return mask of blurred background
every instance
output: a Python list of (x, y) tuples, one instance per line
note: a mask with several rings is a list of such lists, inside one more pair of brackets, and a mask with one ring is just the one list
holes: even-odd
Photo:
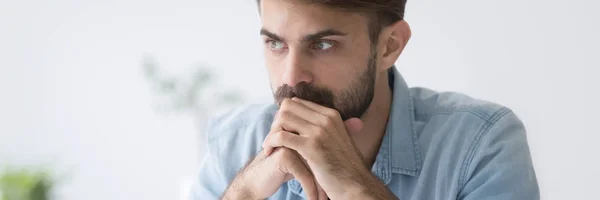
[[(98, 199), (183, 199), (205, 151), (204, 128), (210, 117), (242, 104), (272, 102), (259, 34), (260, 23), (254, 0), (209, 1), (205, 0), (183, 1), (122, 0), (118, 1), (76, 0), (35, 1), (27, 0), (0, 0), (0, 185), (5, 197), (9, 191), (32, 191), (32, 195), (47, 195), (61, 200)], [(413, 37), (397, 64), (409, 85), (427, 87), (441, 91), (457, 91), (482, 99), (494, 101), (512, 108), (525, 123), (543, 199), (592, 199), (597, 198), (600, 163), (596, 153), (600, 152), (598, 122), (600, 81), (596, 78), (600, 63), (600, 14), (594, 10), (600, 5), (597, 1), (577, 0), (566, 1), (552, 0), (469, 0), (455, 1), (408, 1), (406, 19), (413, 28)]]

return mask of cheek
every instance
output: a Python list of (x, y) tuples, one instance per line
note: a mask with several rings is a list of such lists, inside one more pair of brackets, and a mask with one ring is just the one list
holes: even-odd
[(277, 65), (272, 63), (268, 63), (270, 62), (266, 60), (265, 62), (266, 66), (265, 65), (268, 75), (270, 84), (273, 91), (277, 91), (276, 90), (282, 83), (282, 74), (283, 72), (281, 67), (277, 67)]
[(314, 83), (320, 87), (324, 87), (330, 90), (334, 93), (335, 96), (338, 96), (347, 86), (350, 81), (350, 78), (346, 73), (342, 72), (344, 70), (332, 70), (328, 69), (326, 70), (322, 70), (318, 72), (316, 72), (315, 76), (317, 77), (317, 81), (318, 82)]
[(343, 85), (349, 83), (355, 72), (359, 66), (358, 63), (354, 59), (346, 57), (335, 57), (337, 58), (324, 59), (319, 63), (319, 67), (315, 69), (315, 76), (317, 76), (319, 81), (320, 82), (327, 85), (332, 85), (333, 89), (334, 88), (340, 88), (338, 87), (333, 87), (334, 86)]
[(346, 58), (344, 59), (340, 59), (329, 64), (321, 70), (318, 76), (320, 84), (330, 89), (338, 98), (340, 94), (349, 89), (351, 85), (358, 81), (360, 77), (368, 68), (366, 59)]

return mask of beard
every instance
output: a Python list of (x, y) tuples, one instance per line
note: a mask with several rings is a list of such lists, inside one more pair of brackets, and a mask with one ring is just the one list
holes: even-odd
[(350, 82), (349, 86), (341, 91), (340, 95), (334, 95), (331, 89), (324, 87), (319, 87), (307, 82), (301, 82), (292, 88), (286, 84), (279, 87), (274, 93), (274, 97), (278, 106), (281, 106), (281, 103), (284, 99), (296, 97), (313, 102), (326, 107), (334, 109), (338, 111), (343, 121), (352, 118), (358, 118), (362, 117), (369, 107), (374, 97), (376, 65), (376, 52), (374, 50), (369, 58), (367, 69), (358, 77)]

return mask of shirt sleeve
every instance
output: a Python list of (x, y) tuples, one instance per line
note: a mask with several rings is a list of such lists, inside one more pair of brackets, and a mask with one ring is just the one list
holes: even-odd
[(540, 197), (538, 185), (526, 137), (526, 131), (523, 124), (514, 113), (508, 112), (497, 121), (491, 124), (489, 130), (485, 131), (475, 149), (471, 155), (471, 162), (465, 170), (464, 177), (460, 184), (464, 185), (458, 195), (458, 199), (465, 200), (478, 200), (482, 199), (491, 200), (511, 200), (515, 199), (530, 200), (539, 200)]
[(212, 126), (209, 126), (207, 134), (209, 135), (209, 140), (206, 154), (203, 159), (200, 165), (200, 169), (197, 177), (193, 186), (192, 186), (190, 198), (192, 200), (219, 199), (225, 190), (229, 183), (223, 170), (219, 154), (218, 141), (217, 143), (218, 138), (210, 138)]

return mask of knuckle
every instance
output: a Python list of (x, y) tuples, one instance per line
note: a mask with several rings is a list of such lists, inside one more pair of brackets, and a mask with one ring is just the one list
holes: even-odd
[(281, 109), (289, 107), (291, 105), (292, 101), (292, 100), (287, 98), (283, 100), (281, 104)]
[(293, 156), (293, 152), (290, 149), (286, 148), (280, 148), (281, 150), (280, 156), (282, 156), (284, 158), (289, 159), (292, 154)]
[(316, 126), (312, 129), (314, 129), (313, 131), (316, 136), (320, 136), (319, 137), (324, 135), (325, 133), (326, 135), (326, 131), (325, 128), (318, 126)]
[(272, 155), (277, 159), (275, 160), (280, 161), (277, 163), (281, 163), (280, 162), (285, 160), (289, 155), (287, 154), (290, 154), (286, 152), (284, 148), (277, 148), (275, 153)]
[(278, 143), (281, 143), (283, 140), (285, 136), (283, 131), (277, 131), (273, 136), (273, 140)]
[(280, 160), (279, 160), (281, 163), (292, 164), (296, 163), (298, 161), (295, 158), (294, 152), (286, 148), (283, 148), (279, 156), (280, 156)]
[(334, 125), (334, 120), (332, 118), (328, 117), (325, 117), (321, 120), (320, 120), (323, 126), (328, 127), (330, 127)]
[(307, 145), (309, 149), (318, 150), (322, 149), (322, 146), (316, 141), (309, 141), (307, 144)]
[(335, 119), (340, 118), (340, 116), (339, 112), (336, 112), (338, 111), (332, 109), (328, 109), (326, 112), (327, 116), (331, 119)]
[(290, 111), (287, 109), (282, 109), (284, 110), (280, 110), (278, 113), (279, 116), (277, 117), (281, 120), (284, 120), (289, 119), (291, 114), (292, 114), (291, 111)]

